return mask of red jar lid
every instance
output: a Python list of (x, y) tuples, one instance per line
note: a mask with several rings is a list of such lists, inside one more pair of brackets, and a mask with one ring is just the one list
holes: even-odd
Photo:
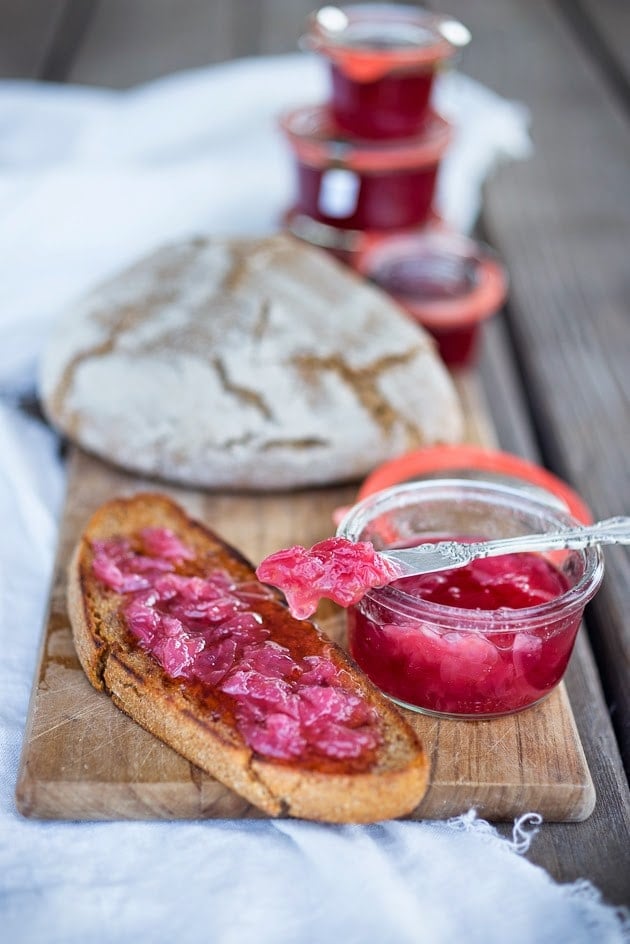
[(452, 135), (450, 123), (432, 111), (424, 124), (422, 133), (411, 138), (379, 141), (349, 140), (335, 124), (328, 106), (308, 105), (290, 111), (280, 116), (280, 125), (287, 137), (298, 159), (301, 163), (321, 169), (333, 166), (365, 173), (374, 173), (403, 170), (416, 170), (425, 166), (432, 166), (438, 163), (449, 145)]
[(428, 228), (421, 232), (379, 237), (365, 243), (357, 260), (358, 271), (386, 291), (428, 328), (439, 329), (469, 326), (495, 313), (505, 300), (508, 282), (506, 270), (493, 251), (483, 244), (445, 229)]
[(357, 501), (391, 486), (416, 479), (444, 477), (471, 478), (500, 481), (506, 484), (531, 486), (558, 499), (578, 521), (587, 524), (593, 521), (592, 513), (580, 496), (563, 481), (544, 468), (515, 455), (472, 445), (443, 445), (409, 452), (379, 466), (362, 483), (357, 496)]
[(301, 40), (301, 46), (325, 55), (354, 80), (362, 82), (374, 81), (393, 71), (422, 68), (433, 69), (441, 62), (451, 57), (471, 40), (470, 33), (465, 26), (451, 17), (431, 13), (416, 7), (398, 4), (370, 3), (342, 6), (324, 6), (309, 17), (307, 31)]

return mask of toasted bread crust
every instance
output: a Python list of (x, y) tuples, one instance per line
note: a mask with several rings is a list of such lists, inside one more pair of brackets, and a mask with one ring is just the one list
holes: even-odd
[[(102, 586), (92, 573), (92, 541), (118, 535), (131, 535), (148, 526), (169, 527), (202, 558), (230, 572), (236, 579), (255, 580), (252, 566), (237, 552), (205, 527), (189, 518), (181, 508), (165, 496), (155, 493), (144, 493), (106, 503), (92, 516), (73, 554), (68, 571), (67, 603), (76, 650), (84, 671), (94, 688), (108, 693), (120, 709), (175, 750), (271, 816), (287, 815), (333, 822), (368, 822), (407, 815), (416, 807), (426, 790), (429, 764), (416, 735), (388, 700), (367, 680), (340, 649), (311, 624), (304, 624), (304, 632), (314, 633), (352, 675), (357, 685), (379, 714), (383, 738), (373, 765), (367, 771), (342, 773), (301, 767), (299, 763), (277, 763), (252, 751), (235, 728), (220, 717), (210, 714), (193, 687), (169, 677), (151, 655), (130, 643), (119, 608), (120, 597)], [(277, 607), (285, 609), (278, 596)]]

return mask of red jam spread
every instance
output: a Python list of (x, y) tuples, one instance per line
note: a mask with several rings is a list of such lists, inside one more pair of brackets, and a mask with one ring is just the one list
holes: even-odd
[(452, 619), (457, 610), (495, 611), (498, 616), (551, 601), (569, 589), (565, 576), (545, 559), (535, 554), (522, 553), (475, 561), (461, 568), (400, 579), (392, 586), (419, 600), (451, 608), (449, 619), (441, 625), (438, 614), (419, 608), (417, 617), (400, 615), (375, 593), (349, 612), (349, 638), (352, 655), (370, 678), (387, 694), (407, 704), (446, 714), (491, 716), (512, 712), (531, 705), (556, 686), (565, 671), (579, 624), (579, 617), (552, 619), (545, 626), (523, 624), (521, 629), (484, 631), (467, 623), (463, 613), (461, 628)]
[(357, 603), (369, 589), (385, 585), (401, 575), (395, 565), (377, 553), (370, 542), (352, 542), (342, 537), (333, 537), (318, 543), (309, 549), (297, 545), (277, 552), (264, 559), (257, 569), (256, 575), (262, 581), (277, 587), (285, 594), (291, 613), (298, 619), (304, 619), (314, 613), (321, 598), (326, 597), (344, 607)]
[[(212, 696), (233, 718), (247, 745), (259, 754), (286, 761), (298, 758), (367, 763), (381, 739), (377, 716), (343, 668), (339, 667), (318, 638), (296, 631), (296, 625), (286, 613), (269, 590), (255, 580), (237, 582), (220, 568), (201, 575), (194, 572), (194, 554), (169, 529), (149, 528), (133, 536), (93, 542), (93, 574), (108, 587), (126, 597), (121, 607), (127, 628), (137, 644), (152, 656), (172, 679), (186, 679)], [(267, 626), (273, 621), (275, 639)]]

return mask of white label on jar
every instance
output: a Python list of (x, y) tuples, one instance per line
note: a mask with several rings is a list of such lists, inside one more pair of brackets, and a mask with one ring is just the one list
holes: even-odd
[(343, 168), (332, 168), (325, 171), (321, 177), (318, 201), (318, 209), (323, 215), (337, 219), (343, 219), (352, 215), (356, 210), (360, 185), (360, 177), (351, 170)]

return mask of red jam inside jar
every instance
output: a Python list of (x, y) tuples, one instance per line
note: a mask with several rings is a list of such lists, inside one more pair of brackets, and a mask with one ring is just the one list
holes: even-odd
[(302, 44), (324, 55), (330, 61), (332, 92), (331, 106), (336, 123), (347, 134), (366, 139), (405, 138), (419, 133), (428, 115), (432, 89), (436, 71), (471, 39), (468, 30), (457, 21), (409, 6), (392, 4), (360, 4), (341, 7), (324, 7), (312, 15)]
[(331, 68), (333, 116), (341, 129), (358, 137), (367, 139), (408, 137), (420, 131), (427, 114), (435, 73), (431, 71), (416, 71), (387, 75), (373, 81), (356, 81), (339, 67), (333, 64)]
[(357, 267), (364, 275), (392, 296), (411, 317), (425, 328), (437, 341), (440, 354), (447, 365), (458, 368), (469, 365), (475, 358), (480, 323), (495, 313), (504, 302), (507, 292), (507, 276), (504, 268), (489, 248), (463, 236), (443, 230), (427, 229), (423, 233), (394, 236), (377, 240), (360, 255)]
[[(539, 700), (557, 685), (566, 669), (580, 621), (579, 616), (565, 622), (555, 630), (522, 627), (512, 632), (480, 633), (422, 623), (412, 625), (384, 623), (371, 619), (369, 606), (364, 613), (354, 608), (349, 618), (349, 642), (353, 657), (379, 687), (393, 698), (414, 705), (421, 691), (423, 708), (446, 714), (485, 715), (515, 712)], [(448, 607), (488, 611), (536, 606), (557, 598), (568, 589), (567, 579), (555, 566), (536, 554), (514, 554), (473, 562), (459, 569), (401, 579), (392, 585), (417, 599)]]
[(321, 223), (342, 229), (365, 230), (390, 230), (410, 228), (427, 222), (431, 214), (439, 165), (451, 137), (450, 127), (444, 119), (432, 114), (420, 136), (394, 142), (379, 144), (363, 141), (351, 141), (344, 137), (334, 123), (329, 110), (323, 106), (308, 106), (289, 113), (282, 118), (281, 125), (296, 157), (297, 193), (295, 211)]
[[(371, 590), (347, 612), (348, 641), (352, 657), (382, 691), (403, 706), (434, 715), (459, 719), (485, 719), (513, 713), (536, 704), (553, 690), (565, 672), (586, 603), (595, 594), (603, 575), (602, 552), (593, 548), (584, 552), (566, 551), (549, 554), (516, 554), (476, 561), (461, 568), (426, 575), (402, 578), (389, 585)], [(577, 523), (573, 518), (531, 491), (491, 482), (461, 479), (437, 479), (398, 485), (368, 496), (347, 512), (336, 533), (353, 540), (370, 540), (377, 548), (408, 545), (469, 535), (474, 540), (557, 530)]]

